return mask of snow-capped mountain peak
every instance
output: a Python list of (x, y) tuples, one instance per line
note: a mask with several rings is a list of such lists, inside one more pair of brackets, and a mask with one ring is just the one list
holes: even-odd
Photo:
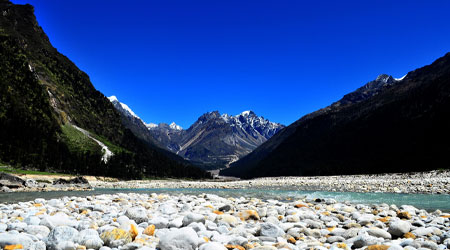
[(176, 122), (173, 122), (169, 125), (168, 125), (164, 123), (157, 124), (153, 123), (146, 123), (133, 112), (129, 106), (125, 104), (120, 102), (117, 97), (113, 95), (113, 96), (108, 97), (109, 100), (115, 107), (118, 110), (126, 116), (131, 118), (135, 118), (141, 120), (142, 122), (149, 130), (161, 128), (166, 128), (179, 131), (183, 130), (183, 128), (175, 123)]
[(149, 129), (157, 128), (158, 126), (158, 124), (153, 123), (149, 123), (147, 124), (146, 122), (145, 126)]
[(254, 116), (255, 114), (253, 111), (249, 110), (247, 111), (245, 111), (239, 114), (241, 116), (245, 116), (243, 117), (248, 116), (253, 114)]
[(111, 102), (118, 102), (118, 101), (117, 97), (113, 95), (113, 96), (108, 97), (108, 98), (110, 101)]
[(169, 126), (171, 129), (178, 130), (182, 130), (184, 129), (180, 126), (176, 124), (174, 123), (176, 122), (172, 122)]
[(127, 116), (131, 116), (136, 118), (139, 119), (140, 119), (129, 107), (129, 106), (123, 103), (119, 102), (118, 98), (114, 95), (109, 97), (108, 98), (112, 104), (117, 108), (115, 109), (119, 109), (118, 105), (119, 106), (124, 110), (127, 115)]

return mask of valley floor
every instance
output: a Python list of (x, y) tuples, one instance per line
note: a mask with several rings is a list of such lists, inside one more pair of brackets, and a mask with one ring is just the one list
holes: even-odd
[(291, 177), (272, 177), (247, 180), (227, 180), (196, 181), (174, 180), (145, 180), (123, 181), (113, 181), (91, 180), (90, 183), (95, 188), (203, 188), (207, 189), (212, 188), (216, 189), (279, 188), (297, 190), (345, 191), (356, 192), (381, 192), (404, 193), (425, 193), (450, 194), (450, 171), (431, 171), (429, 172), (398, 174), (362, 175), (336, 176)]

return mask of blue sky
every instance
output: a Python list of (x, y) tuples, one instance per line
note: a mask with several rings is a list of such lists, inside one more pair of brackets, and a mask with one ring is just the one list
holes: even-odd
[(322, 1), (206, 0), (148, 0), (131, 1), (103, 0), (13, 0), (14, 3), (29, 3), (35, 6), (35, 13), (39, 22), (55, 47), (73, 61), (89, 75), (94, 86), (107, 96), (116, 95), (120, 101), (126, 103), (146, 122), (174, 122), (186, 128), (202, 114), (208, 111), (218, 110), (222, 113), (237, 114), (245, 110), (251, 110), (275, 122), (289, 124), (306, 114), (326, 106), (383, 73), (399, 77), (416, 68), (430, 63), (450, 50), (450, 1)]

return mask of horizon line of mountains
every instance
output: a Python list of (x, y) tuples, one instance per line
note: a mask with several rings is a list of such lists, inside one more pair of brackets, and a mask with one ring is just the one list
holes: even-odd
[(383, 74), (328, 106), (304, 116), (287, 127), (267, 120), (249, 111), (233, 116), (220, 113), (216, 111), (206, 113), (187, 129), (183, 129), (175, 124), (145, 124), (133, 111), (113, 97), (109, 99), (96, 90), (85, 73), (52, 46), (47, 36), (37, 22), (32, 5), (17, 5), (5, 0), (0, 0), (0, 52), (0, 141), (0, 162), (25, 169), (81, 174), (112, 176), (124, 178), (141, 178), (151, 176), (203, 178), (210, 178), (210, 174), (203, 170), (221, 169), (220, 174), (248, 178), (264, 176), (356, 174), (423, 171), (432, 169), (449, 168), (450, 115), (450, 52), (431, 64), (415, 70), (398, 79)]
[(235, 161), (249, 153), (282, 129), (284, 125), (270, 121), (261, 116), (257, 116), (253, 111), (245, 111), (237, 115), (233, 116), (226, 114), (221, 114), (217, 111), (207, 112), (199, 117), (188, 129), (184, 129), (173, 122), (171, 124), (161, 123), (157, 125), (153, 123), (146, 123), (125, 104), (120, 102), (116, 96), (107, 97), (117, 110), (121, 113), (122, 117), (128, 128), (141, 138), (162, 148), (170, 151), (200, 166), (205, 169), (212, 170), (227, 167), (231, 163)]

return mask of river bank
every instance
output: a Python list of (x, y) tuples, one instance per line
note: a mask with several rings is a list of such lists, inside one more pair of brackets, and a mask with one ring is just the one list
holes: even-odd
[(272, 189), (295, 190), (307, 190), (341, 192), (353, 192), (370, 193), (374, 192), (415, 194), (419, 193), (428, 194), (450, 194), (450, 171), (428, 171), (430, 172), (365, 175), (297, 177), (271, 177), (246, 180), (229, 180), (225, 179), (201, 180), (164, 179), (152, 180), (137, 180), (123, 181), (115, 178), (88, 176), (82, 176), (89, 182), (89, 186), (85, 185), (52, 185), (57, 180), (65, 179), (68, 180), (74, 176), (45, 175), (15, 175), (30, 185), (24, 185), (18, 188), (8, 189), (2, 190), (10, 192), (61, 191), (88, 190), (92, 188), (113, 189), (159, 189), (163, 188), (184, 189), (188, 188), (205, 189)]
[(129, 188), (133, 189), (140, 188), (195, 188), (216, 189), (279, 188), (297, 190), (314, 190), (329, 191), (352, 192), (376, 192), (399, 193), (415, 193), (438, 194), (450, 194), (450, 171), (430, 171), (430, 172), (391, 174), (367, 175), (329, 176), (297, 177), (272, 177), (247, 180), (236, 180), (232, 181), (218, 180), (211, 181), (207, 180), (202, 181), (170, 180), (157, 180), (145, 181), (141, 180), (125, 181), (103, 181), (95, 180), (89, 181), (94, 188)]
[(0, 247), (7, 249), (75, 249), (92, 249), (109, 250), (113, 249), (170, 250), (203, 250), (250, 249), (261, 250), (292, 249), (346, 250), (365, 248), (370, 250), (403, 249), (413, 250), (423, 248), (436, 250), (450, 248), (450, 214), (439, 211), (429, 212), (406, 205), (400, 206), (384, 204), (370, 205), (344, 203), (331, 199), (302, 199), (293, 201), (263, 200), (252, 198), (226, 198), (211, 194), (186, 195), (182, 194), (157, 194), (117, 193), (83, 197), (65, 197), (50, 200), (40, 199), (13, 204), (0, 204)]

